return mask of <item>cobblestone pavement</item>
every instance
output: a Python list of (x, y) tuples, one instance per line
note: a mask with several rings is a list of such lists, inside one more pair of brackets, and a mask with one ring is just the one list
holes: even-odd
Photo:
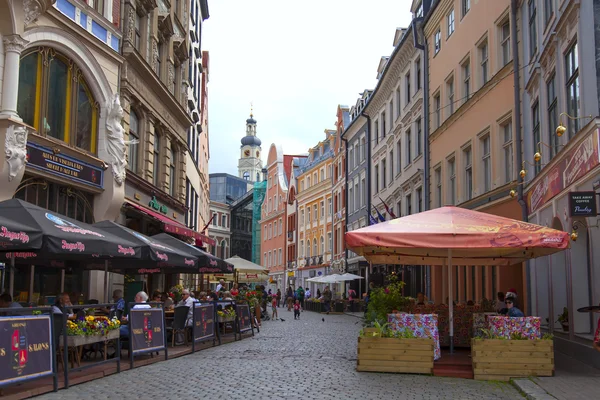
[(46, 399), (187, 399), (203, 397), (214, 399), (331, 399), (516, 399), (522, 396), (510, 384), (415, 375), (395, 374), (361, 373), (355, 372), (357, 339), (361, 324), (361, 319), (347, 315), (322, 315), (312, 312), (302, 312), (300, 320), (294, 320), (293, 314), (285, 309), (278, 309), (285, 321), (264, 321), (260, 334), (237, 342), (204, 350), (194, 354), (116, 374), (40, 397)]

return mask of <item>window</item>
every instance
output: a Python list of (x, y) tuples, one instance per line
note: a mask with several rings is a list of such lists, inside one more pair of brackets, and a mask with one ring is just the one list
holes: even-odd
[(447, 16), (447, 38), (448, 38), (453, 34), (455, 27), (454, 23), (455, 21), (454, 10), (453, 8)]
[(555, 85), (555, 74), (553, 73), (547, 84), (548, 112), (548, 126), (550, 149), (550, 160), (558, 153), (558, 139), (554, 131), (555, 128), (558, 124), (557, 99)]
[(436, 199), (435, 197), (437, 207), (441, 207), (442, 205), (442, 190), (441, 171), (441, 167), (437, 167), (439, 168), (436, 168), (434, 174), (435, 178), (436, 192)]
[(481, 86), (485, 85), (488, 81), (489, 77), (488, 76), (488, 47), (487, 38), (479, 47), (480, 56), (481, 78)]
[(93, 7), (99, 14), (104, 15), (104, 0), (94, 0), (93, 3)]
[(311, 208), (309, 205), (307, 208), (307, 223), (310, 223), (311, 221)]
[(530, 57), (532, 59), (537, 52), (537, 34), (536, 19), (537, 9), (536, 4), (536, 0), (529, 0), (528, 6), (529, 16), (529, 43)]
[(362, 178), (361, 181), (361, 207), (364, 207), (366, 204), (367, 191), (366, 188), (366, 182), (365, 178)]
[(155, 127), (155, 139), (154, 148), (153, 171), (153, 178), (154, 186), (158, 187), (160, 182), (160, 162), (161, 144), (161, 140), (160, 136), (157, 131)]
[(446, 83), (446, 90), (448, 98), (447, 97), (448, 107), (448, 116), (452, 115), (454, 111), (454, 79), (452, 76)]
[(250, 179), (250, 173), (247, 171), (243, 173), (243, 179), (249, 181)]
[(490, 138), (489, 134), (481, 139), (482, 151), (482, 155), (484, 188), (484, 192), (487, 192), (491, 190), (491, 171), (490, 148)]
[(268, 254), (268, 266), (266, 267), (271, 268), (269, 267), (273, 266), (273, 261), (272, 261), (273, 259), (271, 251), (269, 251)]
[(553, 0), (544, 0), (544, 13), (545, 25), (547, 25), (549, 21), (553, 14)]
[(411, 130), (409, 128), (406, 133), (406, 155), (407, 153), (406, 165), (410, 164), (412, 160), (412, 154), (411, 150), (412, 144)]
[(402, 160), (401, 155), (401, 141), (399, 140), (396, 145), (397, 163), (398, 169), (398, 173), (401, 173), (402, 169), (402, 165), (401, 160)]
[(300, 212), (300, 221), (301, 225), (305, 225), (306, 224), (305, 219), (304, 209), (301, 209)]
[(320, 247), (321, 253), (320, 253), (321, 255), (325, 254), (325, 243), (324, 238), (322, 235), (320, 238)]
[(321, 201), (320, 204), (321, 214), (321, 218), (322, 220), (325, 216), (325, 208), (324, 201)]
[(280, 247), (278, 250), (278, 259), (279, 265), (282, 265), (283, 262), (282, 257), (282, 250)]
[(411, 196), (409, 193), (406, 197), (406, 215), (411, 215), (412, 213), (412, 201)]
[(333, 205), (331, 197), (329, 200), (328, 198), (328, 205), (329, 215), (331, 216), (333, 213)]
[(172, 147), (171, 149), (171, 153), (169, 171), (170, 174), (169, 179), (170, 179), (169, 184), (170, 195), (174, 197), (176, 196), (177, 190), (177, 182), (176, 165), (177, 161), (176, 156), (176, 149)]
[(266, 224), (264, 227), (264, 236), (263, 241), (266, 241), (268, 238), (268, 232)]
[(421, 60), (419, 59), (418, 58), (415, 62), (416, 85), (416, 89), (417, 91), (421, 89)]
[[(567, 112), (571, 117), (575, 118), (579, 117), (580, 113), (579, 89), (578, 48), (577, 43), (574, 43), (565, 56), (565, 64), (567, 87)], [(568, 134), (570, 138), (578, 132), (580, 128), (580, 124), (579, 120), (568, 119)]]
[(471, 0), (461, 0), (462, 6), (462, 17), (463, 17), (469, 12), (471, 5), (470, 6)]
[(417, 212), (419, 212), (419, 213), (423, 211), (423, 203), (422, 192), (422, 188), (418, 188), (416, 191), (417, 195)]
[(416, 121), (416, 156), (418, 156), (422, 154), (422, 130), (421, 117), (419, 117)]
[(267, 253), (265, 253), (267, 252), (263, 253), (263, 259), (264, 257), (263, 265), (264, 267), (268, 267), (267, 260)]
[(221, 225), (223, 228), (227, 228), (227, 219), (226, 215), (222, 215), (221, 220)]
[(441, 125), (441, 104), (439, 91), (438, 93), (434, 95), (434, 110), (435, 108), (434, 118), (435, 128), (439, 128)]
[(273, 222), (274, 230), (274, 237), (276, 237), (278, 232), (277, 228), (278, 224), (277, 221), (275, 221)]
[(71, 145), (95, 154), (97, 150), (97, 140), (99, 108), (80, 69), (74, 62), (51, 48), (44, 48), (36, 47), (34, 52), (29, 53), (21, 58), (19, 72), (17, 111), (25, 123), (34, 127), (40, 135), (52, 137)]
[(473, 190), (473, 183), (472, 160), (472, 151), (470, 147), (463, 150), (463, 154), (465, 170), (465, 200), (469, 200), (472, 198)]
[(509, 121), (501, 127), (501, 129), (503, 136), (504, 161), (505, 169), (504, 173), (505, 175), (505, 182), (507, 183), (513, 181), (513, 163), (512, 130), (512, 125), (511, 121)]
[(269, 224), (269, 239), (272, 239), (273, 235), (273, 228), (272, 224)]
[(441, 30), (438, 28), (434, 35), (434, 55), (437, 55), (441, 49)]
[[(138, 154), (137, 150), (138, 148), (136, 144), (128, 144), (128, 167), (130, 171), (137, 174), (138, 172)], [(139, 119), (137, 115), (134, 110), (130, 110), (129, 133), (129, 140), (139, 140), (140, 135), (139, 132)]]
[(320, 174), (320, 180), (323, 181), (325, 180), (325, 173), (324, 169), (321, 169)]
[(501, 46), (501, 53), (502, 51), (501, 58), (502, 66), (506, 65), (511, 61), (512, 57), (510, 47), (510, 24), (508, 20), (502, 24), (500, 28)]
[(379, 122), (376, 120), (374, 123), (374, 130), (375, 142), (376, 144), (379, 143)]
[(398, 117), (401, 115), (401, 97), (400, 86), (398, 86), (398, 87), (396, 90), (396, 113)]
[(332, 233), (330, 232), (327, 234), (328, 238), (328, 249), (331, 253), (333, 246)]
[(389, 179), (390, 183), (393, 182), (394, 176), (394, 155), (393, 150), (389, 152), (390, 168), (390, 174)]
[(361, 162), (365, 160), (366, 158), (366, 149), (367, 151), (366, 137), (362, 137), (360, 141), (360, 148), (361, 158)]
[(355, 210), (354, 201), (354, 197), (353, 188), (350, 184), (350, 186), (348, 190), (348, 208), (350, 213), (353, 213)]
[(160, 80), (162, 76), (162, 71), (161, 64), (162, 66), (163, 48), (163, 43), (159, 43), (157, 44), (156, 65), (156, 71), (155, 71), (159, 79)]
[(470, 86), (471, 71), (470, 64), (470, 59), (468, 59), (462, 64), (463, 84), (463, 91), (464, 101), (466, 102), (469, 98), (471, 93)]
[(306, 256), (304, 248), (304, 242), (305, 241), (301, 240), (299, 246), (299, 257)]
[(406, 99), (406, 104), (408, 104), (410, 102), (411, 98), (411, 80), (410, 71), (405, 77)]
[(381, 115), (382, 127), (382, 137), (383, 139), (386, 135), (386, 114), (384, 110)]
[[(214, 226), (218, 226), (218, 218), (216, 213), (213, 213), (212, 224)], [(266, 234), (266, 225), (265, 227), (265, 236)]]
[(456, 203), (456, 163), (454, 158), (448, 160), (448, 165), (449, 187), (449, 196), (450, 204), (455, 205)]
[(401, 200), (398, 200), (397, 205), (397, 212), (398, 210), (397, 216), (400, 217), (403, 215), (402, 212), (402, 204)]
[(377, 164), (374, 169), (374, 178), (373, 176), (374, 184), (374, 192), (375, 194), (379, 192), (379, 167)]
[(394, 101), (393, 96), (390, 100), (389, 108), (390, 124), (390, 130), (394, 129), (393, 128), (394, 116), (394, 109), (393, 105)]
[(135, 10), (134, 13), (134, 25), (135, 29), (134, 46), (139, 52), (141, 49), (141, 18)]
[[(532, 107), (532, 118), (533, 138), (533, 142), (534, 148), (537, 148), (538, 144), (541, 140), (540, 133), (539, 104), (537, 100)], [(536, 176), (541, 170), (541, 160), (537, 162), (534, 160), (535, 165), (534, 169)]]
[(317, 254), (317, 241), (315, 237), (313, 240), (313, 256), (316, 256)]
[(386, 159), (384, 158), (381, 163), (382, 167), (382, 188), (386, 188), (387, 186), (387, 170)]

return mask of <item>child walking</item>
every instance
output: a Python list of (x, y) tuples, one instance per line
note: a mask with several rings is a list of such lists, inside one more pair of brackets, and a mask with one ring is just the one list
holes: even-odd
[(278, 320), (278, 316), (277, 305), (278, 301), (276, 296), (274, 295), (273, 294), (271, 304), (272, 302), (272, 310), (273, 308), (272, 315), (272, 319), (274, 320)]
[(296, 300), (294, 306), (294, 319), (300, 319), (300, 310), (301, 306), (300, 304), (300, 300)]

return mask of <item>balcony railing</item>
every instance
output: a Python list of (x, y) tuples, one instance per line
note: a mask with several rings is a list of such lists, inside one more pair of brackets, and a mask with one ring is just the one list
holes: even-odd
[(319, 256), (305, 257), (304, 259), (305, 263), (304, 266), (312, 266), (319, 265), (323, 264), (324, 259), (323, 255), (317, 255)]

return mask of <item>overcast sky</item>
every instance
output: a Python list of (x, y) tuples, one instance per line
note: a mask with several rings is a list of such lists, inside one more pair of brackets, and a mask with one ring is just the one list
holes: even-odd
[(261, 139), (264, 164), (272, 142), (281, 145), (285, 154), (303, 154), (323, 139), (325, 129), (335, 129), (337, 104), (353, 106), (363, 89), (374, 89), (379, 58), (391, 55), (395, 28), (409, 26), (411, 0), (209, 0), (210, 18), (203, 23), (202, 49), (210, 52), (209, 110), (210, 173), (223, 172), (237, 175), (237, 165), (240, 154), (240, 140), (245, 134), (245, 122), (250, 112), (250, 103), (254, 103), (254, 116), (257, 121), (257, 136)]

